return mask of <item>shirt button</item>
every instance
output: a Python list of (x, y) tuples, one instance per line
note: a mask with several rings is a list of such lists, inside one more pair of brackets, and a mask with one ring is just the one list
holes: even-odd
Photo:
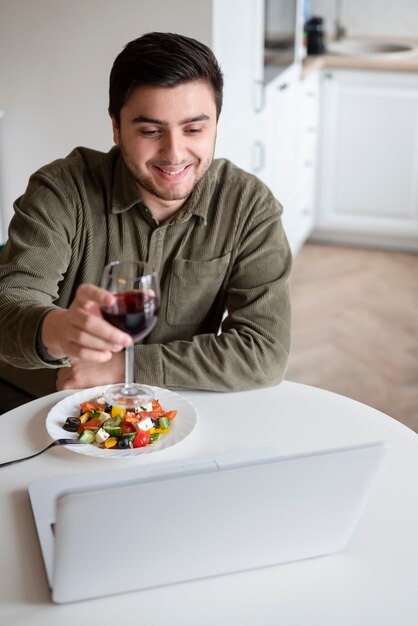
[(161, 240), (163, 238), (164, 234), (162, 230), (156, 230), (155, 232), (155, 236), (157, 240)]

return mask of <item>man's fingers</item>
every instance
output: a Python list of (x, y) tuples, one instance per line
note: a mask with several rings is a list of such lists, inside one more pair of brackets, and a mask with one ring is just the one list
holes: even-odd
[(105, 289), (99, 287), (91, 284), (82, 284), (77, 290), (74, 302), (79, 306), (85, 306), (92, 302), (99, 306), (111, 306), (115, 300), (115, 296)]
[(79, 287), (77, 291), (76, 297), (70, 307), (72, 318), (73, 331), (71, 339), (74, 343), (97, 349), (116, 349), (113, 351), (118, 351), (132, 343), (130, 336), (113, 326), (102, 318), (100, 311), (100, 306), (111, 306), (114, 301), (114, 296), (109, 292), (94, 285), (84, 284)]
[(115, 353), (107, 349), (108, 350), (100, 349), (88, 348), (77, 343), (69, 342), (69, 349), (72, 355), (72, 361), (83, 361), (91, 363), (94, 368), (94, 364), (103, 363), (109, 362)]
[(96, 350), (108, 350), (117, 352), (130, 345), (133, 342), (130, 336), (110, 324), (102, 318), (82, 311), (75, 314), (72, 331), (70, 339), (71, 343)]

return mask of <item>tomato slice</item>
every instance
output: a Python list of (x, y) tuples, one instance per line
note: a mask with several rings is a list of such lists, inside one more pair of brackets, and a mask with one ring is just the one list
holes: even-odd
[(149, 412), (143, 411), (139, 411), (137, 415), (140, 420), (147, 419), (145, 418), (150, 418), (153, 420), (159, 420), (157, 419), (163, 415), (158, 412), (151, 411)]
[(127, 434), (131, 433), (136, 432), (136, 430), (132, 422), (122, 421), (120, 425), (122, 435), (123, 434)]
[(93, 429), (97, 428), (102, 424), (102, 420), (101, 420), (97, 418), (92, 418), (92, 419), (88, 421), (83, 424), (85, 430), (86, 429)]
[(148, 445), (150, 437), (150, 432), (148, 431), (139, 430), (133, 440), (133, 448), (143, 447), (147, 445)]
[(175, 418), (177, 414), (177, 410), (170, 410), (172, 411), (168, 411), (164, 412), (163, 416), (168, 418), (171, 421)]
[(139, 419), (135, 414), (134, 412), (127, 412), (124, 417), (124, 421), (128, 423), (134, 424), (138, 422), (139, 420)]
[(103, 421), (97, 418), (92, 418), (92, 419), (80, 425), (77, 431), (78, 434), (81, 434), (84, 430), (88, 429), (89, 430), (96, 429), (100, 427)]
[(82, 413), (85, 413), (89, 411), (103, 411), (104, 409), (104, 405), (99, 403), (95, 400), (90, 400), (84, 402), (80, 404), (80, 408)]

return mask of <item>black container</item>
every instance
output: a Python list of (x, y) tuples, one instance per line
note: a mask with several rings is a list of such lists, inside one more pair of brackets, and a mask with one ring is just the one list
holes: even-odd
[(307, 55), (320, 55), (326, 53), (325, 40), (325, 33), (324, 29), (323, 18), (314, 16), (308, 20), (305, 24), (305, 28), (307, 43)]

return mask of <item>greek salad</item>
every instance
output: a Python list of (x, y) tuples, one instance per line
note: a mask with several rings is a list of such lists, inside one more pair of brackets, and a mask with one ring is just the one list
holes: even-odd
[(63, 427), (68, 432), (77, 433), (79, 442), (91, 444), (104, 449), (113, 449), (140, 448), (151, 444), (171, 431), (171, 423), (177, 415), (177, 410), (165, 411), (156, 399), (137, 409), (125, 409), (120, 407), (108, 405), (102, 396), (80, 403), (79, 408), (79, 415), (67, 417)]

